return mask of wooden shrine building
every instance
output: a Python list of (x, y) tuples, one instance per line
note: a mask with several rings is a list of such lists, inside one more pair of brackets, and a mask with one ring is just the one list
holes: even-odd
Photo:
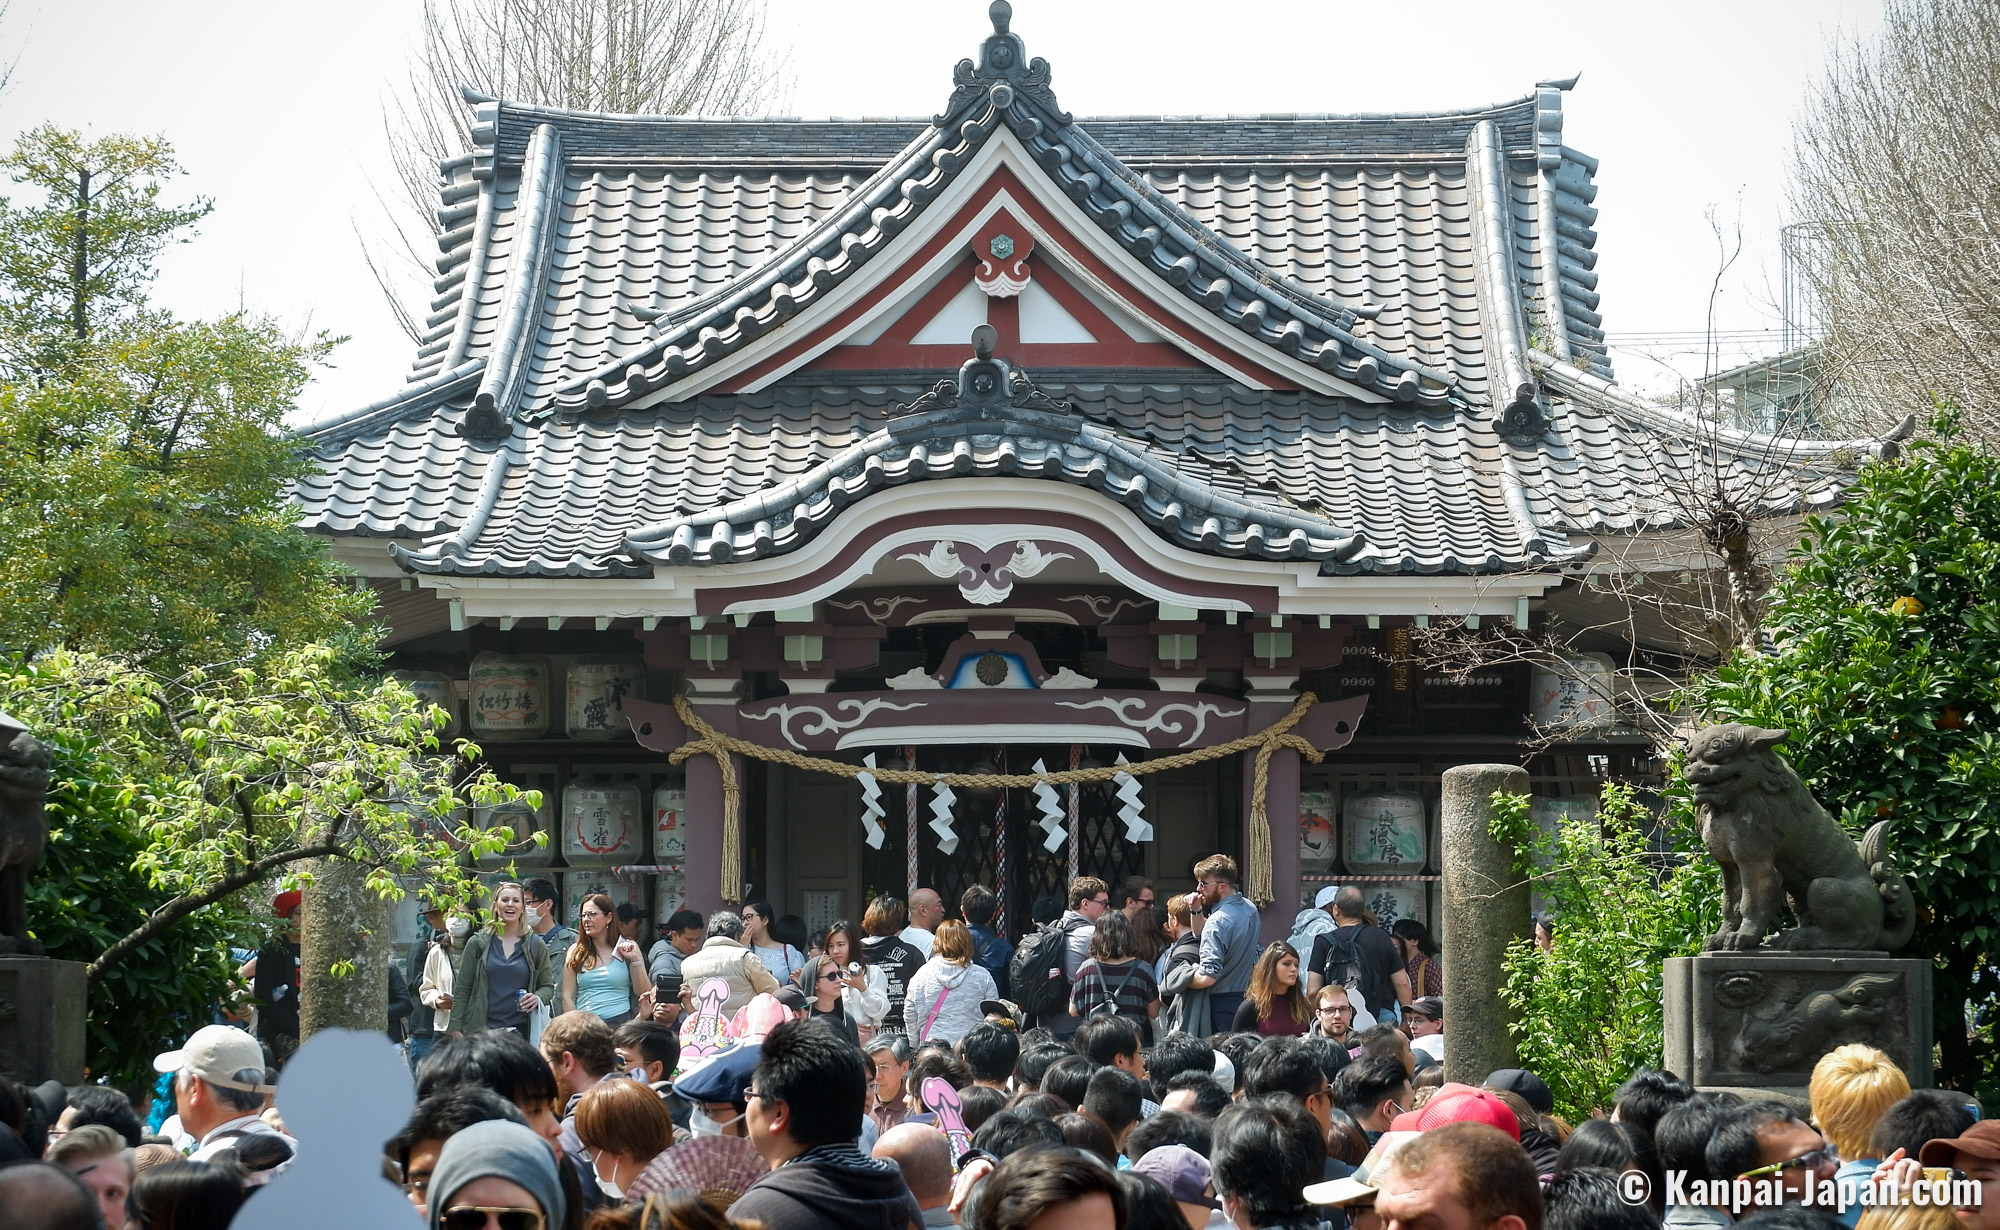
[(1568, 711), (1574, 743), (1527, 750), (1532, 668), (1501, 664), (1454, 679), (1414, 660), (1411, 630), (1434, 621), (1536, 623), (1585, 592), (1597, 545), (1681, 527), (1662, 467), (1696, 455), (1722, 475), (1758, 470), (1768, 509), (1789, 514), (1833, 503), (1859, 458), (1893, 444), (1780, 441), (1700, 424), (1622, 393), (1611, 380), (1594, 273), (1594, 160), (1564, 145), (1561, 86), (1496, 106), (1424, 115), (1072, 118), (998, 3), (993, 27), (930, 120), (660, 119), (477, 101), (473, 151), (442, 165), (438, 275), (417, 363), (393, 397), (307, 429), (322, 471), (298, 490), (305, 523), (378, 590), (395, 665), (450, 706), (502, 777), (545, 792), (546, 862), (574, 896), (602, 883), (664, 915), (751, 895), (822, 926), (920, 882), (955, 900), (975, 880), (1000, 887), (1011, 930), (1072, 874), (1147, 874), (1177, 891), (1195, 859), (1220, 850), (1253, 863), (1251, 752), (1130, 780), (1075, 787), (958, 790), (938, 817), (932, 793), (736, 756), (741, 815), (726, 818), (718, 762), (665, 755), (688, 737), (670, 701), (760, 748), (886, 768), (1019, 773), (1133, 762), (1220, 745), (1271, 726), (1308, 689), (1320, 699), (1299, 727), (1326, 761), (1279, 751), (1269, 770), (1271, 935), (1325, 882), (1365, 881), (1385, 915), (1433, 913), (1437, 779), (1450, 763), (1534, 756), (1537, 791), (1561, 801), (1644, 750), (1639, 739)]

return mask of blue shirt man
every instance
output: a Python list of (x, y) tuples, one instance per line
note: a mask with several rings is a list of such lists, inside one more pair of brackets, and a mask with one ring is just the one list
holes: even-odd
[(1197, 890), (1206, 906), (1207, 922), (1200, 942), (1200, 971), (1190, 985), (1210, 988), (1209, 1003), (1212, 1026), (1217, 1033), (1228, 1031), (1245, 992), (1259, 951), (1259, 912), (1234, 889), (1239, 870), (1232, 858), (1217, 854), (1196, 864)]

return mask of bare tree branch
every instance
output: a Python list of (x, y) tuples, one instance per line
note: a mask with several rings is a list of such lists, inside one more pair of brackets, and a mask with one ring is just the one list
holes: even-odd
[[(384, 118), (395, 171), (393, 222), (401, 232), (407, 261), (369, 254), (369, 264), (407, 331), (415, 325), (401, 305), (428, 297), (416, 291), (434, 275), (425, 253), (438, 231), (439, 162), (469, 149), (471, 110), (463, 91), (511, 101), (580, 110), (662, 115), (738, 115), (759, 113), (780, 102), (789, 90), (789, 62), (767, 39), (765, 0), (425, 0), (422, 44), (402, 83), (385, 103)], [(406, 271), (394, 280), (383, 276), (393, 265)]]
[(1803, 240), (1793, 252), (1817, 304), (1823, 359), (1842, 395), (1834, 402), (1853, 421), (1832, 425), (1844, 434), (1883, 427), (1939, 398), (1957, 404), (1968, 432), (1989, 441), (2000, 439), (2000, 174), (2000, 8), (1989, 0), (1887, 0), (1881, 31), (1871, 44), (1851, 38), (1832, 47), (1824, 79), (1810, 97), (1795, 130), (1792, 206)]

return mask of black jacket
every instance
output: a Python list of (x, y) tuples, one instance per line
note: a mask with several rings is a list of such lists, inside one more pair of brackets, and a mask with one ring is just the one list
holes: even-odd
[(407, 1035), (407, 1024), (413, 1010), (413, 1002), (408, 983), (401, 967), (392, 960), (388, 963), (387, 1036), (393, 1042), (402, 1042)]
[(922, 1214), (896, 1166), (861, 1153), (853, 1144), (819, 1145), (759, 1179), (727, 1210), (731, 1219), (761, 1222), (769, 1230), (903, 1230), (924, 1224)]

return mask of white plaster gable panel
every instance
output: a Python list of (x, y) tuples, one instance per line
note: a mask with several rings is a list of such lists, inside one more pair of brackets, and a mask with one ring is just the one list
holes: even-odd
[(988, 296), (974, 283), (969, 281), (910, 339), (913, 345), (945, 345), (962, 347), (974, 328), (988, 321)]
[(1047, 289), (1038, 283), (1031, 282), (1020, 292), (1020, 340), (1025, 344), (1091, 343), (1099, 340), (1052, 296)]

